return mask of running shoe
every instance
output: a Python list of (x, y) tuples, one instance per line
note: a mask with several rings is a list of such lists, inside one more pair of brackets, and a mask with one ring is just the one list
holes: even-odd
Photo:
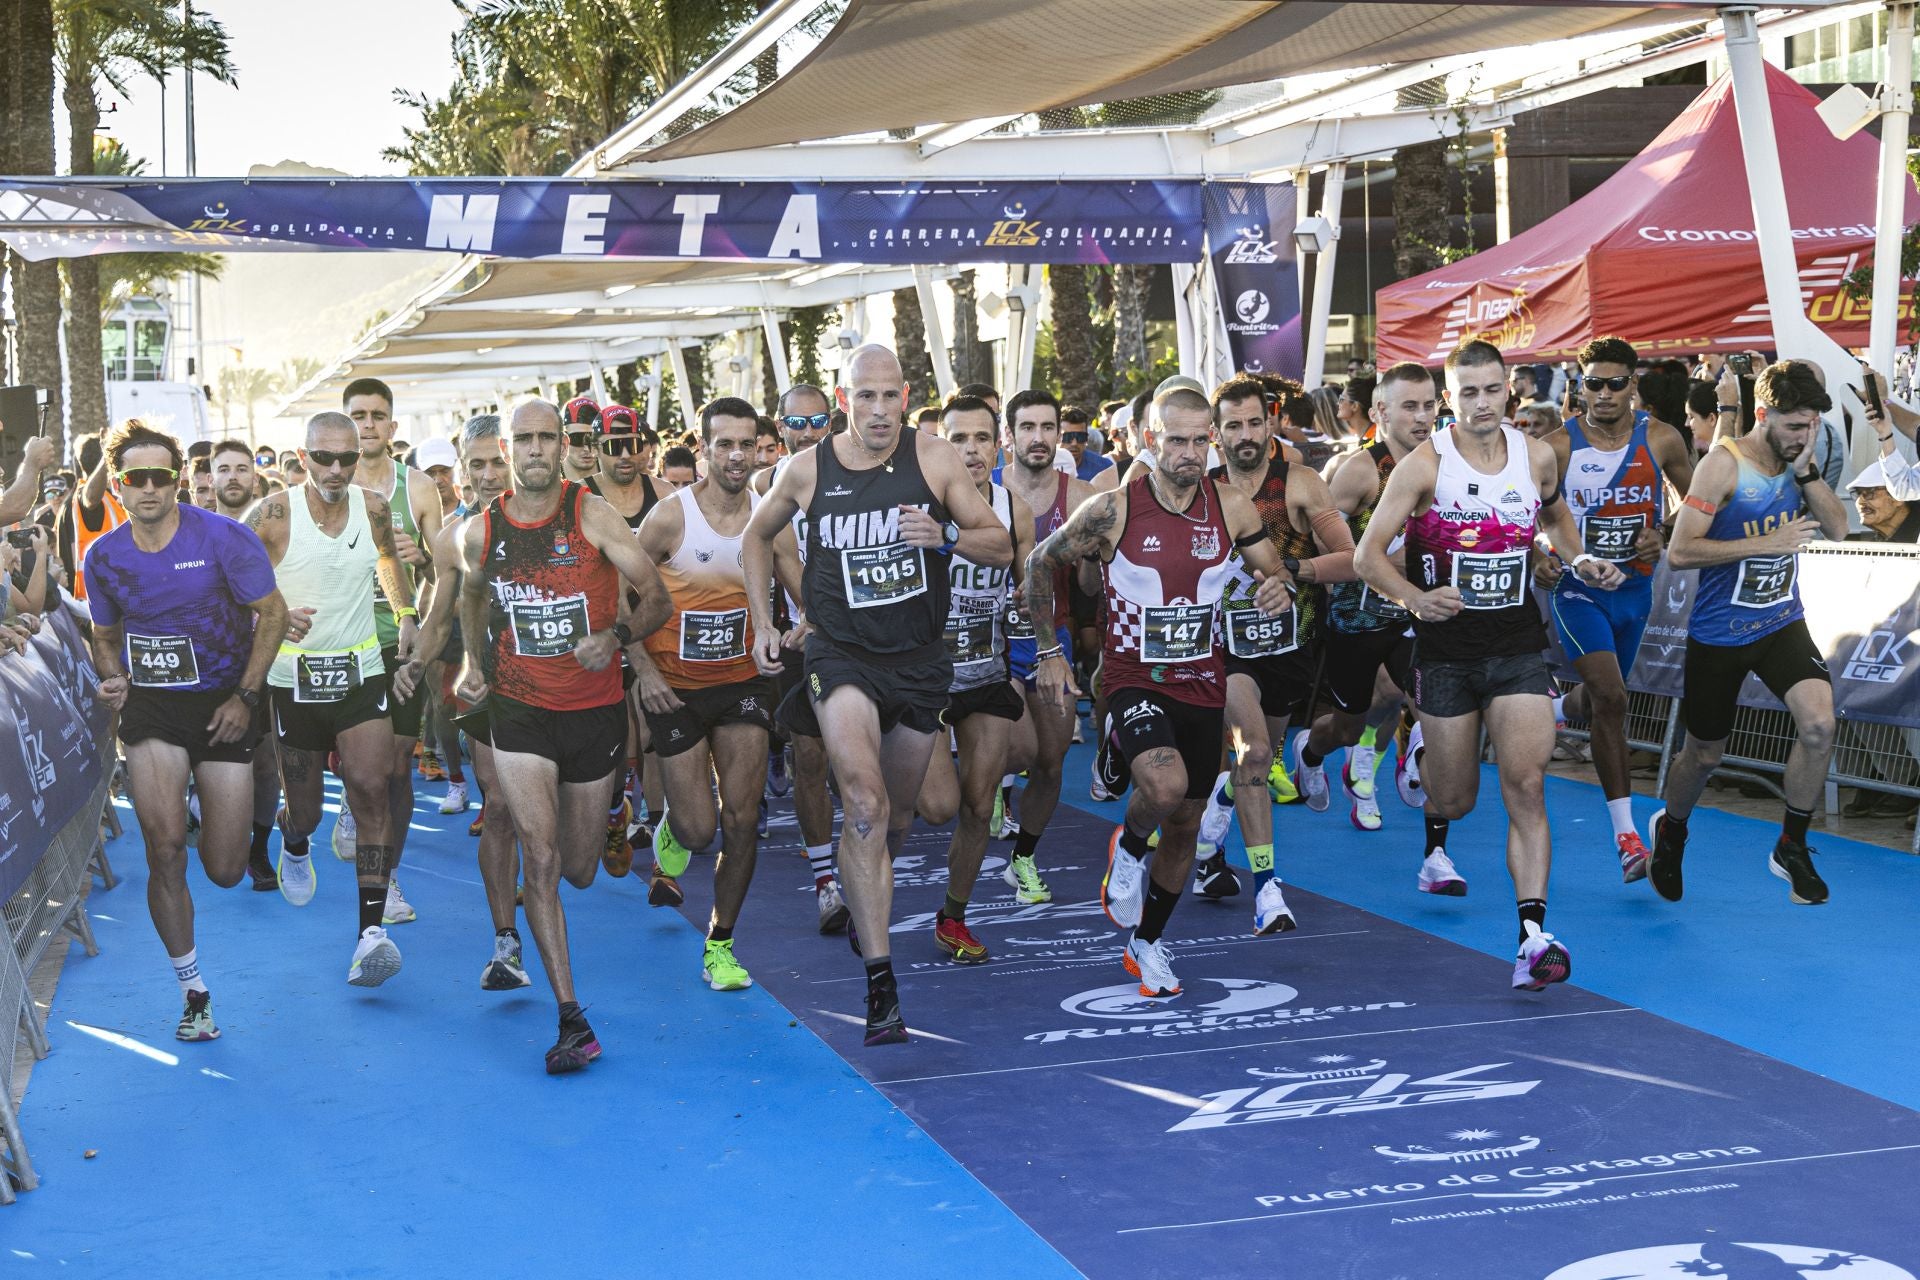
[(1223, 854), (1217, 852), (1211, 856), (1204, 859), (1196, 858), (1195, 864), (1196, 890), (1206, 898), (1216, 900), (1237, 896), (1241, 893), (1242, 887), (1235, 871), (1228, 863)]
[(676, 879), (685, 873), (690, 863), (691, 853), (678, 840), (673, 833), (670, 821), (663, 818), (654, 830), (653, 846), (656, 868), (659, 873)]
[(1097, 767), (1090, 781), (1089, 793), (1090, 799), (1096, 802), (1110, 801), (1120, 798), (1108, 790), (1102, 781)]
[(948, 918), (943, 912), (937, 915), (934, 939), (938, 948), (958, 964), (977, 964), (985, 962), (989, 957), (987, 949), (971, 931), (964, 920)]
[(1374, 747), (1357, 744), (1349, 748), (1342, 772), (1343, 787), (1349, 799), (1373, 798), (1375, 794), (1375, 775), (1379, 762), (1378, 753)]
[(1769, 871), (1775, 876), (1790, 884), (1790, 901), (1800, 905), (1817, 905), (1825, 903), (1829, 896), (1828, 886), (1813, 867), (1812, 858), (1815, 850), (1804, 844), (1790, 840), (1783, 835), (1778, 840), (1769, 858)]
[(1033, 904), (1046, 903), (1052, 901), (1052, 892), (1039, 875), (1035, 860), (1032, 856), (1016, 857), (1010, 859), (1002, 874), (1003, 880), (1015, 890), (1016, 900), (1023, 904)]
[(1319, 766), (1309, 766), (1304, 763), (1303, 756), (1309, 737), (1309, 730), (1301, 729), (1293, 735), (1295, 757), (1298, 768), (1298, 789), (1309, 809), (1315, 812), (1326, 812), (1330, 804), (1330, 788), (1326, 775), (1324, 758)]
[(1108, 869), (1101, 886), (1101, 903), (1103, 910), (1111, 922), (1122, 928), (1132, 928), (1139, 924), (1144, 902), (1146, 871), (1145, 863), (1119, 847), (1124, 824), (1110, 836)]
[(1007, 802), (1010, 798), (1011, 788), (1002, 786), (997, 795), (996, 804), (997, 824), (990, 826), (989, 830), (995, 833), (994, 838), (1000, 840), (1014, 840), (1018, 835), (1020, 830), (1018, 820), (1011, 812)]
[(416, 911), (405, 898), (398, 883), (397, 876), (390, 878), (385, 905), (383, 911), (383, 925), (397, 925), (415, 922), (417, 918)]
[(818, 931), (824, 935), (836, 933), (849, 927), (850, 911), (835, 880), (830, 880), (816, 889), (818, 908)]
[(337, 859), (346, 862), (355, 862), (357, 857), (357, 832), (353, 813), (343, 797), (331, 839), (332, 848)]
[(1205, 850), (1217, 849), (1225, 840), (1234, 819), (1234, 794), (1230, 772), (1221, 772), (1217, 777), (1201, 817), (1197, 840), (1198, 846)]
[(1121, 749), (1113, 718), (1109, 712), (1096, 756), (1093, 783), (1101, 794), (1095, 794), (1094, 799), (1117, 799), (1127, 791), (1131, 781), (1130, 764)]
[(310, 903), (315, 893), (317, 883), (312, 857), (288, 854), (283, 849), (277, 867), (277, 886), (282, 895), (291, 905), (302, 907)]
[(399, 950), (382, 926), (369, 926), (362, 931), (353, 955), (347, 981), (352, 985), (364, 987), (378, 987), (401, 971), (402, 960)]
[(684, 893), (675, 878), (664, 874), (656, 867), (651, 877), (648, 895), (648, 901), (651, 906), (658, 907), (665, 906), (678, 907), (684, 903)]
[(705, 943), (701, 976), (713, 991), (745, 990), (753, 985), (750, 975), (738, 962), (734, 954), (734, 939), (718, 940), (707, 939)]
[(1424, 791), (1420, 777), (1420, 769), (1424, 748), (1422, 727), (1416, 722), (1411, 731), (1404, 749), (1398, 753), (1396, 761), (1396, 785), (1401, 799), (1408, 807), (1419, 808), (1424, 807)]
[(1630, 884), (1645, 878), (1648, 873), (1649, 852), (1637, 833), (1630, 832), (1617, 835), (1616, 840), (1624, 883)]
[(1256, 894), (1254, 915), (1255, 937), (1296, 930), (1298, 924), (1285, 901), (1279, 879), (1275, 877), (1267, 881)]
[(206, 991), (189, 991), (185, 997), (184, 1010), (176, 1029), (176, 1040), (188, 1042), (204, 1042), (218, 1039), (221, 1033), (212, 1019), (210, 1009), (210, 993)]
[(423, 780), (436, 782), (446, 780), (448, 775), (440, 760), (436, 751), (429, 749), (421, 753), (418, 771)]
[(1667, 901), (1677, 902), (1682, 899), (1684, 890), (1682, 866), (1686, 839), (1685, 830), (1667, 820), (1666, 809), (1662, 808), (1650, 820), (1649, 833), (1652, 838), (1652, 850), (1648, 865), (1648, 879), (1657, 894)]
[(483, 834), (485, 823), (485, 805), (484, 800), (480, 811), (476, 813), (468, 828), (468, 836), (476, 838)]
[(1283, 748), (1275, 751), (1268, 775), (1268, 788), (1271, 802), (1278, 805), (1299, 803), (1302, 798), (1286, 767)]
[(1350, 822), (1356, 828), (1363, 831), (1379, 831), (1384, 823), (1376, 794), (1370, 793), (1363, 797), (1354, 796), (1350, 808)]
[(626, 876), (631, 868), (633, 857), (633, 847), (628, 838), (628, 824), (632, 816), (630, 803), (622, 796), (620, 808), (610, 813), (605, 827), (605, 842), (602, 854), (602, 862), (609, 875), (617, 878)]
[(1538, 924), (1530, 920), (1524, 923), (1525, 937), (1519, 948), (1515, 964), (1512, 985), (1515, 990), (1540, 991), (1550, 984), (1567, 980), (1571, 972), (1571, 960), (1569, 950), (1551, 934), (1543, 932)]
[(254, 892), (272, 892), (278, 888), (278, 880), (273, 864), (266, 851), (262, 849), (249, 851), (248, 870)]
[(792, 792), (792, 782), (787, 765), (787, 748), (781, 747), (770, 751), (768, 773), (763, 794), (770, 798), (784, 798)]
[(1085, 740), (1083, 722), (1077, 713), (1074, 719), (1071, 744), (1084, 744)]
[(762, 839), (768, 838), (770, 833), (769, 818), (769, 802), (764, 795), (759, 799), (756, 831), (758, 837)]
[(465, 811), (468, 806), (468, 792), (467, 785), (463, 780), (449, 783), (448, 791), (439, 806), (439, 812), (444, 815), (458, 814)]
[(1164, 940), (1144, 941), (1131, 937), (1126, 946), (1123, 962), (1129, 973), (1140, 979), (1140, 994), (1150, 998), (1169, 998), (1181, 994), (1181, 987), (1171, 968), (1170, 953)]
[(583, 1018), (572, 1024), (561, 1024), (558, 1042), (545, 1054), (545, 1068), (548, 1075), (564, 1074), (581, 1070), (601, 1056), (602, 1050), (593, 1031)]
[(187, 810), (184, 843), (187, 848), (197, 848), (201, 829), (199, 798), (197, 791), (190, 791), (187, 797)]
[(1435, 849), (1425, 857), (1418, 872), (1418, 887), (1421, 892), (1443, 896), (1464, 897), (1467, 893), (1467, 885), (1443, 849)]
[(512, 990), (531, 986), (531, 980), (523, 965), (520, 937), (515, 929), (505, 929), (496, 933), (493, 956), (484, 968), (480, 983), (483, 990), (494, 991)]
[(868, 985), (866, 1028), (864, 1042), (866, 1047), (908, 1042), (908, 1030), (900, 1009), (896, 979), (889, 971), (878, 978), (869, 977)]

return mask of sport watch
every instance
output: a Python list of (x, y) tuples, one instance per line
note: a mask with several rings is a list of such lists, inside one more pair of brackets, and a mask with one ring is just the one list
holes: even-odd
[(940, 553), (950, 555), (956, 546), (962, 530), (955, 521), (948, 519), (941, 528), (943, 543), (938, 549)]
[(623, 622), (616, 622), (610, 629), (622, 649), (627, 648), (633, 643), (633, 639), (630, 628)]
[(250, 709), (259, 709), (261, 694), (257, 691), (243, 687), (235, 690), (234, 696), (238, 698)]

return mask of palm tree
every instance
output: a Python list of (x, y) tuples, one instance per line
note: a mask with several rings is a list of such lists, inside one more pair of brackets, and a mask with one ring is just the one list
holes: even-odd
[(967, 270), (960, 273), (951, 284), (954, 300), (954, 317), (952, 341), (952, 366), (955, 382), (960, 385), (975, 382), (991, 382), (993, 378), (990, 345), (978, 340), (977, 289), (975, 271)]
[[(1399, 148), (1394, 154), (1393, 208), (1395, 269), (1401, 280), (1442, 266), (1450, 237), (1450, 176), (1448, 172), (1448, 141), (1438, 139)], [(1440, 78), (1408, 87), (1399, 92), (1396, 104), (1401, 107), (1430, 106), (1437, 100), (1445, 100), (1445, 80)]]
[(906, 286), (893, 291), (895, 347), (911, 394), (916, 394), (921, 403), (938, 401), (940, 389), (935, 385), (932, 363), (928, 348), (925, 324), (917, 287)]
[(1114, 267), (1114, 324), (1113, 373), (1116, 387), (1124, 382), (1129, 371), (1145, 372), (1150, 368), (1146, 332), (1146, 307), (1155, 267), (1147, 264), (1123, 265)]
[(290, 359), (285, 362), (279, 375), (284, 388), (290, 391), (304, 385), (320, 374), (327, 366), (326, 361), (310, 356), (298, 356)]
[(240, 365), (230, 365), (221, 370), (218, 385), (223, 417), (228, 435), (232, 434), (231, 414), (237, 405), (245, 408), (247, 438), (251, 443), (255, 438), (255, 408), (261, 402), (279, 393), (284, 388), (280, 376), (272, 371)]
[[(98, 292), (103, 321), (130, 296), (154, 293), (162, 282), (178, 275), (197, 274), (206, 279), (219, 279), (228, 260), (222, 255), (199, 253), (113, 253), (94, 258), (99, 268)], [(146, 172), (146, 161), (127, 152), (118, 140), (96, 136), (92, 172), (97, 175), (140, 176)]]
[[(10, 151), (9, 173), (50, 175), (54, 173), (55, 137), (53, 113), (54, 83), (54, 24), (52, 0), (9, 0), (10, 29), (0, 32), (0, 56), (6, 57), (10, 93), (5, 132)], [(14, 294), (20, 325), (20, 378), (43, 389), (49, 397), (48, 421), (58, 436), (62, 419), (63, 360), (60, 327), (62, 303), (58, 261), (27, 262), (11, 254)]]
[(1092, 412), (1099, 400), (1098, 375), (1093, 337), (1087, 269), (1084, 265), (1061, 263), (1048, 267), (1048, 278), (1054, 345), (1063, 400)]

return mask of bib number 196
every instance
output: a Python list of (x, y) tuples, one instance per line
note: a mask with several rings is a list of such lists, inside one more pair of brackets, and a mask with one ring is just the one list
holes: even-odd
[(585, 595), (573, 595), (562, 599), (546, 601), (517, 601), (512, 604), (510, 612), (517, 654), (524, 657), (547, 658), (568, 654), (590, 634), (587, 604)]

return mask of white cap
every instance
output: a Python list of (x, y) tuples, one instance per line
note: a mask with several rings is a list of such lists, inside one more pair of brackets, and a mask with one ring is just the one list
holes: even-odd
[(1890, 488), (1889, 480), (1882, 461), (1877, 458), (1847, 483), (1847, 488), (1850, 492), (1871, 488)]
[(453, 445), (446, 439), (433, 437), (420, 444), (415, 451), (415, 466), (422, 471), (426, 471), (435, 466), (444, 466), (454, 469), (458, 468), (458, 454)]
[(1117, 435), (1124, 436), (1134, 420), (1131, 401), (1116, 409), (1113, 416), (1111, 425)]

